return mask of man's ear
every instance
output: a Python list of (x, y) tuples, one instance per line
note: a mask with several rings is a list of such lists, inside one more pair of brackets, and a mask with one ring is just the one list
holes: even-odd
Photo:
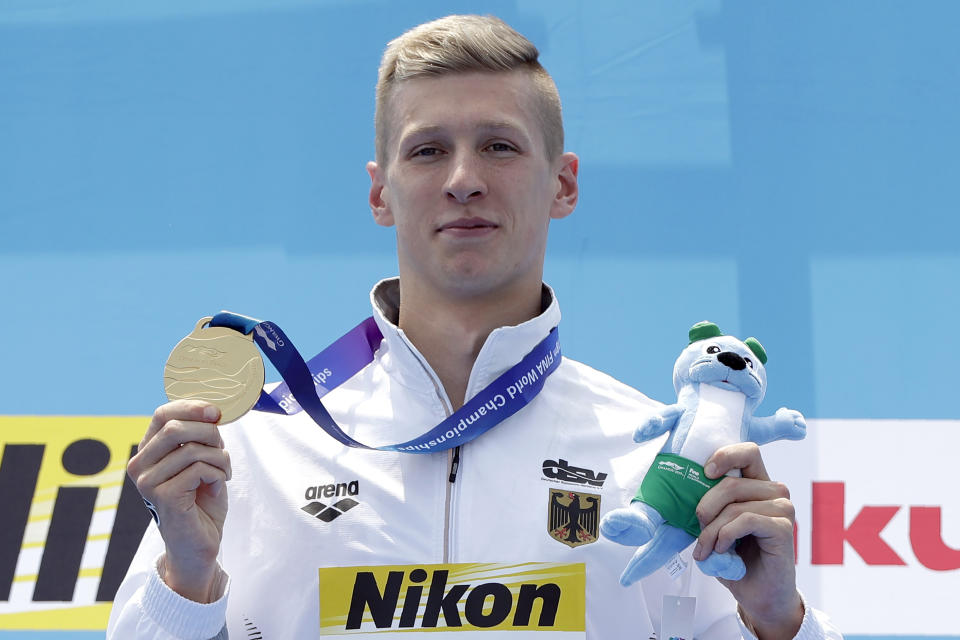
[(567, 152), (562, 154), (558, 160), (558, 172), (557, 177), (558, 189), (551, 207), (550, 217), (554, 219), (564, 218), (573, 212), (578, 201), (579, 193), (578, 179), (579, 159), (573, 152)]
[(384, 181), (384, 170), (372, 161), (367, 163), (366, 168), (371, 180), (371, 184), (368, 201), (371, 208), (372, 214), (376, 223), (382, 226), (394, 226), (393, 214), (384, 195), (386, 188)]

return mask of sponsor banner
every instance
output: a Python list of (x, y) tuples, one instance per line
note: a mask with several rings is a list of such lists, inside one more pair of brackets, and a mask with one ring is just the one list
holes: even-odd
[[(960, 591), (960, 500), (954, 475), (955, 452), (960, 450), (960, 421), (878, 420), (811, 420), (805, 441), (772, 443), (761, 448), (771, 477), (788, 485), (797, 510), (798, 581), (810, 601), (829, 614), (846, 635), (958, 637), (954, 600)], [(148, 417), (0, 416), (0, 630), (102, 630), (106, 627), (111, 601), (150, 519), (134, 487), (123, 470), (148, 421)], [(333, 578), (352, 597), (357, 571), (368, 571), (381, 599), (396, 597), (388, 625), (378, 629), (367, 602), (359, 629), (345, 629), (351, 600), (341, 601), (337, 620), (325, 618), (325, 626), (337, 633), (400, 632), (400, 619), (420, 586), (420, 601), (412, 630), (421, 628), (432, 585), (442, 582), (433, 572), (447, 570), (445, 594), (457, 609), (461, 629), (482, 628), (467, 618), (466, 601), (483, 602), (480, 615), (471, 610), (473, 621), (485, 624), (506, 616), (491, 628), (516, 636), (512, 629), (526, 579), (523, 570), (481, 565), (420, 566), (426, 576), (409, 574), (416, 567), (394, 567), (403, 574), (391, 582), (390, 568), (323, 569), (321, 585)], [(574, 467), (565, 460), (544, 460), (544, 477), (552, 482), (564, 481), (578, 497), (577, 527), (592, 532), (590, 489), (603, 475)], [(310, 501), (327, 505), (350, 497), (350, 483), (344, 488), (316, 487)], [(572, 518), (570, 496), (547, 493), (548, 508), (557, 508), (558, 527)], [(560, 631), (568, 605), (565, 601), (556, 616), (557, 631), (529, 631), (537, 638), (582, 631)], [(568, 584), (552, 577), (550, 565), (531, 565), (542, 569), (529, 584)], [(534, 600), (530, 620), (539, 623), (547, 592)], [(434, 633), (458, 632), (441, 627), (448, 621), (441, 606)], [(317, 518), (333, 518), (348, 507), (346, 503), (337, 511), (317, 509)], [(452, 587), (469, 584), (457, 600)], [(505, 585), (510, 594), (495, 585), (475, 590), (488, 583)]]
[(960, 421), (904, 420), (808, 420), (808, 435), (804, 441), (772, 443), (761, 448), (770, 476), (787, 484), (797, 511), (798, 582), (813, 605), (827, 612), (846, 635), (911, 636), (923, 635), (960, 637), (955, 602), (960, 591), (960, 500), (956, 475), (956, 455), (960, 448)]
[(402, 637), (402, 633), (431, 631), (435, 638), (453, 637), (462, 638), (464, 632), (483, 632), (483, 639), (516, 637), (527, 632), (539, 640), (585, 638), (585, 564), (537, 563), (508, 564), (480, 563), (328, 568), (319, 569), (321, 636), (343, 636), (357, 634), (378, 634), (379, 638)]
[(148, 417), (126, 417), (0, 416), (0, 510), (4, 522), (0, 530), (0, 629), (73, 630), (105, 630), (112, 599), (150, 519), (132, 483), (125, 479), (125, 465), (147, 426)]

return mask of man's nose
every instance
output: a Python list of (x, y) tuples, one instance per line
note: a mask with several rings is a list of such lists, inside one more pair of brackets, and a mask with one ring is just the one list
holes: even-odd
[(447, 181), (444, 187), (447, 197), (460, 203), (465, 204), (472, 200), (484, 196), (487, 190), (480, 166), (480, 159), (469, 153), (461, 153), (455, 155)]

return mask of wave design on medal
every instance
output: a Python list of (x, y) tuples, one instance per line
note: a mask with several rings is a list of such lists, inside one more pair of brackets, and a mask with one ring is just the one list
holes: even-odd
[(193, 392), (187, 391), (182, 391), (168, 390), (168, 397), (176, 399), (181, 399), (202, 400), (214, 403), (224, 403), (234, 399), (239, 396), (243, 391), (231, 394), (218, 393), (211, 389), (202, 389)]
[(193, 386), (199, 384), (211, 389), (215, 389), (225, 391), (230, 391), (245, 384), (235, 379), (221, 377), (211, 378), (202, 378), (190, 380), (176, 378), (172, 376), (165, 377), (165, 382), (170, 388), (175, 389), (180, 386)]
[(210, 374), (206, 372), (212, 372), (217, 376), (225, 378), (237, 378), (248, 375), (245, 371), (250, 367), (252, 363), (259, 361), (259, 355), (255, 355), (250, 358), (234, 371), (227, 371), (211, 366), (186, 367), (182, 366), (177, 366), (168, 363), (165, 368), (165, 378), (173, 378), (177, 380), (202, 377)]
[(252, 357), (239, 369), (233, 373), (227, 373), (208, 367), (192, 369), (182, 369), (170, 366), (166, 367), (164, 379), (168, 397), (180, 399), (198, 399), (223, 403), (243, 395), (249, 384), (256, 378), (255, 371), (259, 361), (259, 356)]
[(226, 374), (213, 368), (202, 368), (180, 369), (168, 366), (165, 370), (164, 381), (168, 380), (176, 382), (206, 382), (215, 387), (220, 388), (228, 388), (229, 384), (220, 384), (219, 387), (216, 383), (221, 381), (228, 382), (236, 382), (237, 378), (244, 377), (243, 368), (235, 373), (231, 374)]
[(198, 354), (201, 356), (211, 359), (216, 359), (223, 356), (227, 353), (212, 347), (199, 344), (197, 339), (193, 344), (186, 345), (181, 349), (184, 354)]

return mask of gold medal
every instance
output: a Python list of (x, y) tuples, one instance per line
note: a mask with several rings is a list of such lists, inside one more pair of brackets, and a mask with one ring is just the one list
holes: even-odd
[(247, 335), (225, 327), (206, 327), (213, 317), (205, 317), (198, 322), (194, 330), (174, 347), (164, 368), (164, 385), (168, 400), (187, 399), (196, 399), (214, 403), (221, 411), (220, 425), (231, 422), (242, 416), (256, 404), (264, 384), (265, 376), (263, 361), (251, 334)]

